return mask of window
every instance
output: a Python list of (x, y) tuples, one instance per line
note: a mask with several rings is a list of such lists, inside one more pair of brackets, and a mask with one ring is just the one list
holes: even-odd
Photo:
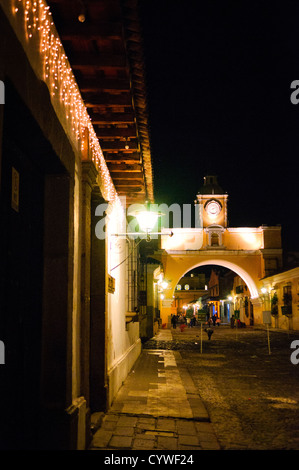
[(236, 289), (236, 294), (244, 293), (243, 292), (243, 285), (236, 286), (236, 287), (235, 291)]
[(285, 285), (287, 286), (283, 286), (283, 297), (284, 305), (288, 305), (292, 304), (292, 286), (290, 285)]
[(215, 233), (212, 233), (211, 236), (211, 246), (219, 246), (219, 234)]

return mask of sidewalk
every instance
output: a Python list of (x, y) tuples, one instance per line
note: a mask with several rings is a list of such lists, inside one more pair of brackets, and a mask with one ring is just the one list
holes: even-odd
[[(104, 415), (100, 427), (94, 434), (90, 449), (96, 450), (220, 450), (219, 445), (207, 412), (195, 388), (189, 373), (184, 369), (179, 351), (159, 350), (143, 350), (133, 369), (118, 393), (108, 413)], [(160, 330), (154, 339), (160, 341), (172, 339), (172, 334), (170, 330)]]

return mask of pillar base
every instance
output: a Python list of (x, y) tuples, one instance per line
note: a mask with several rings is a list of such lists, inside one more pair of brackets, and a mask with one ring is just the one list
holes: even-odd
[(262, 310), (263, 312), (263, 307), (261, 299), (258, 297), (256, 298), (250, 299), (253, 306), (253, 312), (254, 320), (254, 324), (263, 324), (263, 315)]
[(141, 341), (139, 338), (122, 356), (113, 366), (108, 372), (108, 387), (109, 393), (108, 400), (109, 398), (108, 406), (110, 407), (115, 396), (134, 365), (139, 356), (141, 352)]
[(40, 435), (41, 439), (40, 446), (42, 450), (85, 450), (89, 444), (91, 439), (90, 432), (90, 412), (86, 407), (86, 400), (82, 396), (73, 401), (71, 406), (64, 410), (44, 409), (43, 408), (41, 422), (41, 430)]

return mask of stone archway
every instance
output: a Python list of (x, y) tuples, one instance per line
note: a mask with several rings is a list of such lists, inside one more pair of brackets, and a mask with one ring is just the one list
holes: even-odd
[(161, 315), (162, 323), (167, 323), (172, 312), (173, 297), (176, 286), (181, 278), (188, 272), (198, 267), (210, 265), (215, 265), (224, 267), (234, 272), (241, 277), (248, 287), (250, 294), (250, 300), (253, 306), (255, 318), (259, 324), (262, 320), (262, 306), (259, 294), (261, 283), (259, 274), (260, 270), (261, 256), (257, 254), (250, 256), (247, 254), (222, 255), (214, 253), (204, 253), (200, 256), (194, 256), (194, 253), (185, 253), (184, 254), (164, 253), (164, 257), (162, 257), (162, 262), (164, 269), (164, 277), (169, 283), (169, 287), (165, 293), (165, 297), (161, 304)]
[[(224, 260), (220, 260), (216, 258), (217, 259), (212, 259), (207, 261), (203, 261), (192, 266), (188, 269), (183, 272), (177, 280), (176, 285), (179, 280), (182, 277), (189, 271), (198, 267), (210, 265), (215, 265), (224, 267), (233, 271), (242, 278), (247, 285), (250, 291), (251, 299), (255, 299), (259, 297), (258, 291), (258, 287), (257, 287), (255, 282), (249, 273), (241, 267), (229, 261)], [(174, 292), (175, 286), (172, 289), (171, 297)]]
[(196, 222), (196, 227), (171, 228), (171, 236), (161, 236), (159, 251), (155, 255), (162, 265), (165, 279), (169, 286), (162, 303), (161, 310), (162, 323), (168, 323), (168, 317), (171, 313), (172, 296), (179, 279), (187, 272), (196, 267), (207, 265), (218, 265), (228, 268), (241, 277), (249, 289), (251, 302), (253, 306), (256, 323), (263, 323), (262, 304), (259, 294), (262, 283), (262, 279), (276, 272), (282, 267), (281, 226), (241, 227), (229, 227), (227, 223), (227, 195), (218, 184), (216, 176), (209, 175), (204, 178), (204, 185), (200, 189), (196, 202), (198, 209)]

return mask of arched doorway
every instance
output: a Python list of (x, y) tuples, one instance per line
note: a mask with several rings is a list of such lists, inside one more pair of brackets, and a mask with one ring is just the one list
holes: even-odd
[[(194, 257), (185, 253), (178, 263), (172, 263), (170, 257), (165, 265), (164, 274), (165, 279), (169, 281), (169, 287), (161, 306), (161, 313), (162, 323), (168, 323), (172, 313), (175, 313), (174, 304), (176, 286), (179, 284), (180, 279), (184, 277), (187, 273), (197, 268), (211, 265), (225, 268), (231, 271), (242, 280), (249, 290), (246, 295), (247, 299), (245, 303), (238, 302), (238, 296), (236, 296), (236, 307), (232, 306), (234, 302), (227, 304), (227, 311), (226, 318), (228, 321), (235, 307), (243, 322), (245, 320), (244, 315), (246, 311), (246, 321), (248, 325), (253, 324), (253, 319), (255, 314), (259, 319), (261, 307), (258, 288), (259, 284), (259, 279), (255, 278), (250, 271), (251, 263), (245, 260), (239, 260), (244, 262), (244, 266), (228, 260), (210, 257), (195, 263)], [(245, 269), (247, 262), (249, 269)], [(219, 303), (217, 307), (219, 311)]]
[[(238, 265), (229, 261), (225, 260), (220, 260), (211, 258), (213, 259), (202, 261), (192, 266), (188, 269), (183, 272), (178, 279), (184, 276), (187, 272), (192, 270), (201, 266), (214, 265), (220, 266), (224, 267), (233, 271), (242, 278), (247, 285), (249, 289), (250, 293), (252, 299), (258, 298), (258, 289), (255, 283), (250, 274)], [(174, 291), (175, 285), (173, 289)], [(172, 294), (173, 296), (173, 291)]]
[(204, 264), (193, 268), (182, 276), (175, 287), (173, 294), (172, 313), (176, 313), (179, 318), (183, 318), (185, 323), (189, 323), (191, 318), (197, 320), (205, 316), (206, 320), (214, 318), (221, 324), (229, 324), (233, 314), (243, 325), (253, 325), (254, 321), (253, 316), (253, 310), (251, 300), (251, 293), (247, 284), (241, 276), (232, 270), (222, 264), (214, 265), (205, 262)]

